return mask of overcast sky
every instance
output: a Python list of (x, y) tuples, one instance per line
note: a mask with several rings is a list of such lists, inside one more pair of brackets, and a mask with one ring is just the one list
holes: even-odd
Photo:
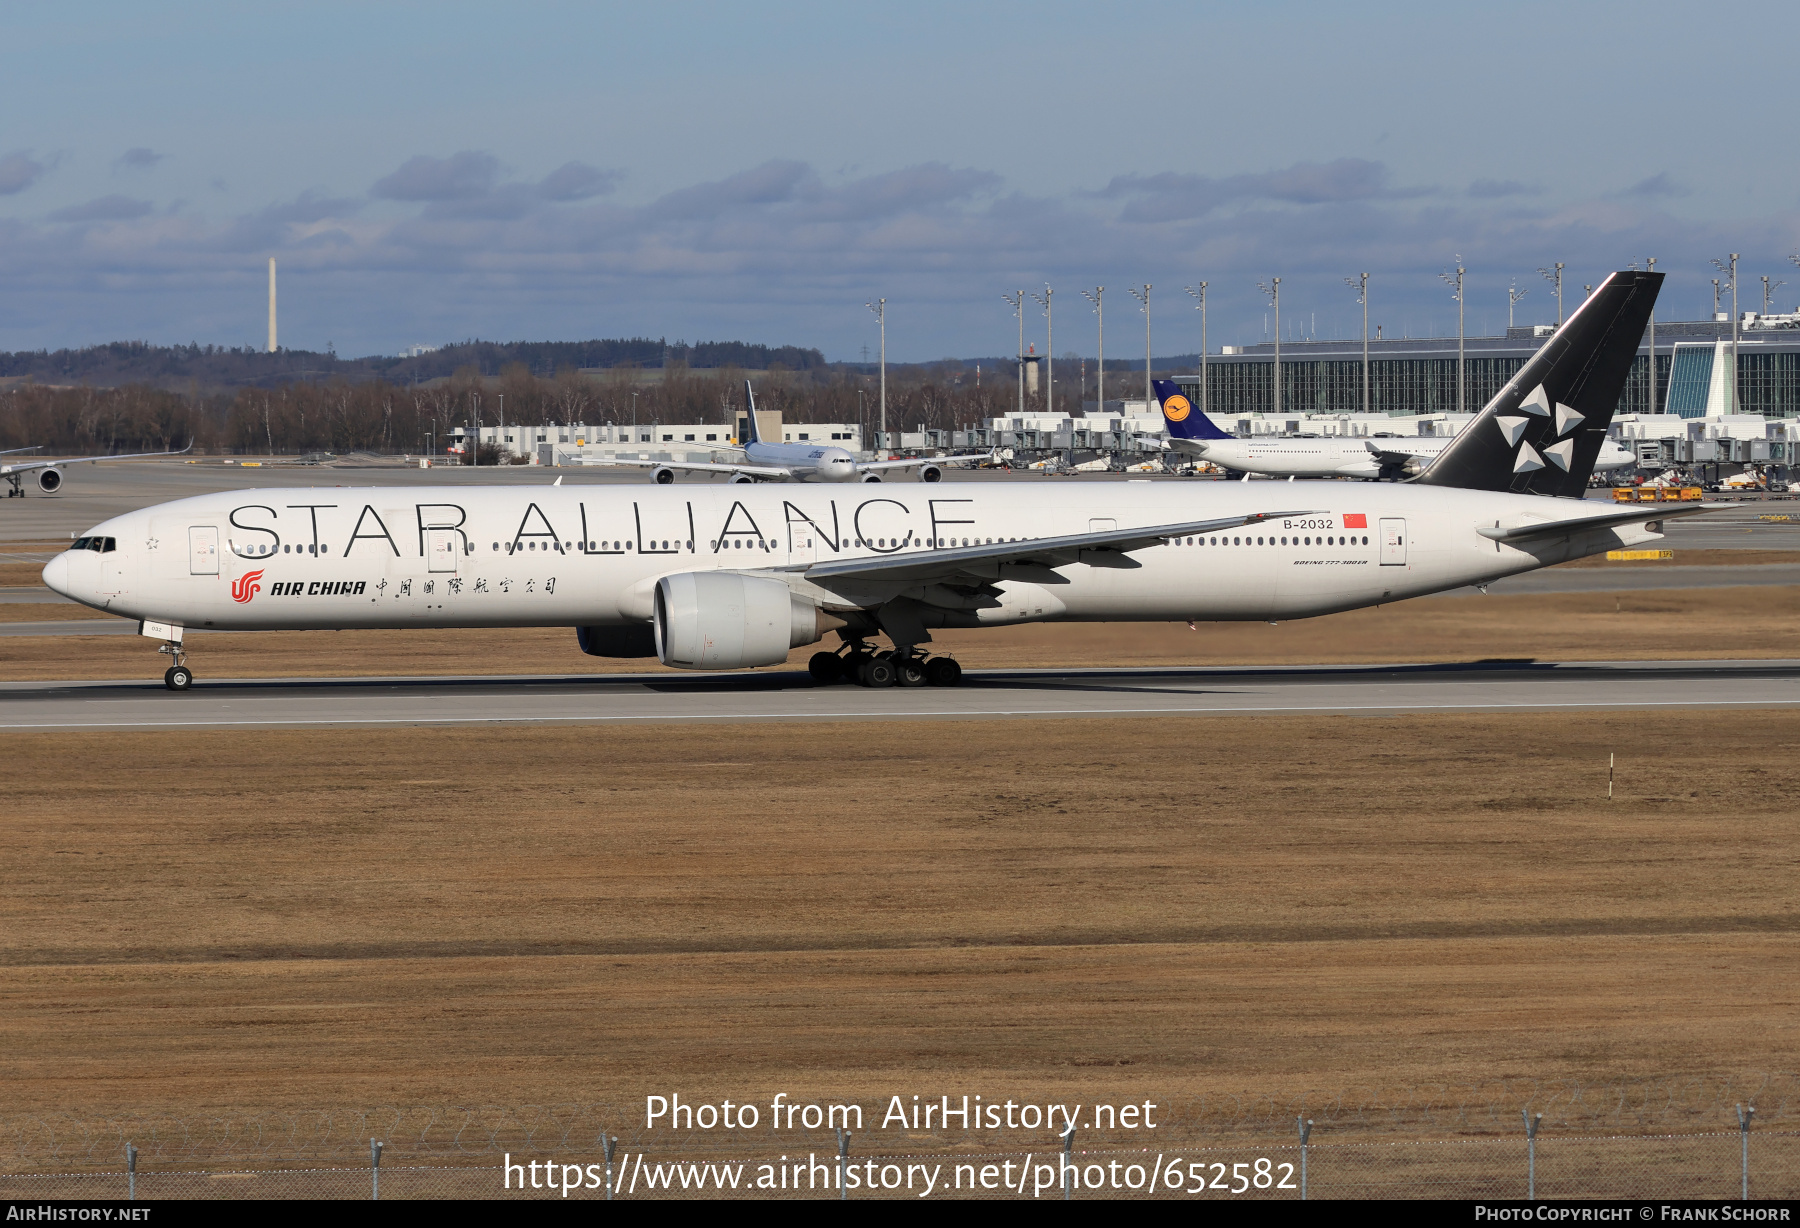
[[(1372, 318), (1388, 335), (1455, 334), (1455, 304), (1437, 276), (1464, 258), (1471, 336), (1504, 328), (1509, 283), (1524, 288), (1519, 323), (1554, 320), (1555, 297), (1536, 269), (1564, 260), (1566, 304), (1610, 270), (1651, 255), (1670, 274), (1659, 316), (1691, 318), (1711, 312), (1711, 257), (1741, 252), (1740, 305), (1760, 309), (1764, 273), (1782, 281), (1777, 310), (1800, 300), (1800, 170), (1791, 131), (1800, 4), (1750, 2), (1715, 12), (1691, 3), (912, 5), (283, 4), (9, 4), (0, 74), (0, 350), (123, 340), (262, 345), (267, 257), (281, 262), (282, 342), (360, 356), (418, 343), (640, 335), (811, 345), (846, 360), (877, 344), (868, 298), (887, 297), (891, 359), (1010, 353), (1018, 333), (1003, 292), (1054, 286), (1056, 351), (1095, 352), (1095, 320), (1079, 290), (1105, 284), (1110, 355), (1142, 357), (1143, 319), (1125, 287), (1150, 282), (1157, 354), (1196, 349), (1199, 317), (1183, 287), (1209, 280), (1212, 346), (1260, 341), (1268, 324), (1256, 282), (1281, 275), (1284, 331), (1353, 337), (1360, 321), (1344, 276), (1371, 272)], [(1027, 341), (1044, 347), (1043, 312), (1028, 302)]]

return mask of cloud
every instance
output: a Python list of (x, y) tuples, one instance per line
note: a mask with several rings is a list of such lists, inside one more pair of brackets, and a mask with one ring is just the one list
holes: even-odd
[(471, 199), (485, 195), (493, 189), (499, 177), (499, 163), (493, 155), (477, 151), (463, 151), (443, 159), (420, 155), (410, 159), (394, 172), (374, 184), (370, 192), (376, 197), (404, 201), (433, 202)]
[(157, 153), (145, 147), (133, 147), (125, 151), (114, 163), (114, 169), (149, 169), (168, 156)]
[(1666, 171), (1646, 178), (1618, 193), (1621, 197), (1643, 199), (1651, 199), (1690, 195), (1690, 190), (1676, 183)]
[(652, 216), (668, 218), (700, 218), (715, 217), (735, 207), (769, 205), (791, 201), (802, 188), (817, 181), (812, 170), (806, 163), (786, 160), (774, 160), (719, 181), (698, 185), (666, 194), (647, 209)]
[(870, 219), (952, 204), (998, 188), (1002, 181), (995, 173), (967, 169), (955, 170), (942, 163), (932, 162), (858, 180), (838, 189), (822, 193), (812, 215), (843, 219)]
[[(1506, 283), (1556, 259), (1571, 260), (1564, 281), (1577, 287), (1654, 250), (1661, 268), (1705, 268), (1705, 256), (1728, 247), (1756, 260), (1780, 261), (1800, 228), (1800, 211), (1698, 224), (1669, 218), (1659, 200), (1593, 197), (1545, 206), (1536, 198), (1397, 190), (1380, 163), (1322, 162), (1251, 175), (1204, 177), (1173, 170), (1117, 179), (1108, 193), (1012, 191), (991, 171), (932, 162), (846, 177), (794, 159), (761, 163), (636, 204), (593, 191), (616, 182), (604, 169), (509, 181), (493, 162), (477, 162), (459, 179), (448, 157), (398, 187), (417, 193), (434, 183), (460, 194), (398, 206), (313, 191), (220, 217), (199, 204), (179, 211), (115, 196), (63, 211), (102, 226), (0, 218), (0, 257), (13, 287), (55, 308), (13, 331), (14, 344), (68, 344), (126, 335), (231, 339), (215, 322), (242, 309), (254, 321), (264, 257), (279, 257), (321, 330), (357, 352), (381, 352), (423, 335), (720, 335), (817, 345), (847, 355), (864, 341), (861, 303), (877, 293), (888, 298), (900, 354), (983, 353), (1012, 343), (1014, 325), (997, 292), (1019, 286), (1155, 282), (1159, 288), (1209, 278), (1214, 344), (1257, 340), (1262, 325), (1256, 278), (1283, 275), (1283, 306), (1351, 321), (1341, 276), (1361, 267), (1377, 278), (1375, 323), (1415, 335), (1456, 326), (1437, 272), (1459, 251), (1471, 271), (1470, 332), (1504, 326)], [(1711, 299), (1696, 272), (1673, 277), (1663, 296), (1670, 312), (1702, 311)], [(1158, 307), (1157, 351), (1195, 343)], [(1521, 323), (1544, 318), (1545, 291), (1521, 302)], [(1164, 220), (1140, 224), (1153, 206)]]
[(613, 192), (622, 176), (620, 172), (600, 169), (579, 161), (570, 161), (548, 175), (537, 184), (536, 193), (542, 199), (560, 202), (583, 200)]
[(143, 217), (152, 211), (150, 202), (115, 194), (109, 194), (81, 204), (57, 210), (48, 215), (51, 221), (75, 223), (86, 222), (128, 220)]
[(1477, 199), (1496, 199), (1512, 196), (1537, 194), (1541, 188), (1514, 180), (1479, 179), (1470, 183), (1466, 191), (1467, 196)]
[(1103, 198), (1131, 198), (1120, 213), (1121, 220), (1133, 222), (1165, 222), (1198, 218), (1232, 205), (1261, 201), (1307, 206), (1419, 195), (1417, 191), (1392, 189), (1388, 185), (1389, 173), (1384, 163), (1346, 157), (1327, 163), (1298, 163), (1276, 171), (1219, 178), (1170, 172), (1149, 176), (1118, 176), (1096, 195)]
[(26, 151), (19, 151), (0, 157), (0, 195), (12, 195), (20, 193), (33, 184), (55, 163), (53, 158), (50, 163), (39, 162)]

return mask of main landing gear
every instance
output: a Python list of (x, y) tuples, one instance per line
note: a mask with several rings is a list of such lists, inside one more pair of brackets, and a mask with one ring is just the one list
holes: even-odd
[(842, 652), (819, 651), (809, 659), (809, 672), (817, 684), (827, 685), (846, 680), (870, 688), (933, 686), (952, 687), (959, 684), (962, 674), (960, 665), (951, 657), (927, 657), (915, 648), (907, 647), (877, 651), (860, 641), (849, 641)]

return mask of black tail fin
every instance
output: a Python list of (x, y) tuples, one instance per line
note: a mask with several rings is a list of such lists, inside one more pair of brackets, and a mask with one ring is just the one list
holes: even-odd
[(1415, 480), (1419, 484), (1582, 498), (1643, 337), (1664, 274), (1623, 270), (1610, 275), (1521, 370)]

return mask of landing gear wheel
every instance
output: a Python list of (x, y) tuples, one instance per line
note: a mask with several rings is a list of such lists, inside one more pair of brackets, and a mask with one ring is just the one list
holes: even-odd
[(174, 691), (186, 691), (192, 686), (193, 676), (190, 669), (182, 664), (170, 667), (166, 672), (164, 680), (167, 688)]
[(895, 682), (895, 669), (891, 662), (879, 657), (871, 657), (863, 662), (858, 671), (857, 680), (861, 686), (873, 688), (884, 688), (893, 686)]
[(953, 687), (960, 683), (962, 672), (959, 664), (955, 659), (946, 657), (936, 657), (927, 662), (925, 668), (925, 680), (930, 685), (940, 687)]
[(813, 680), (820, 685), (828, 685), (839, 681), (842, 674), (843, 660), (832, 652), (817, 652), (809, 659), (808, 670)]
[(925, 663), (920, 657), (908, 657), (894, 662), (897, 684), (903, 687), (916, 687), (926, 685), (927, 679)]

